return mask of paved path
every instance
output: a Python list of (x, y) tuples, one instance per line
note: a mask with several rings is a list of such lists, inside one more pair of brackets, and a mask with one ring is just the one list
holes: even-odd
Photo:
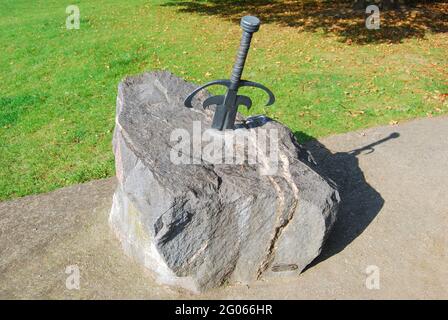
[[(0, 203), (0, 298), (81, 298), (85, 299), (102, 298), (222, 298), (229, 299), (298, 298), (325, 298), (329, 299), (348, 298), (448, 298), (448, 116), (409, 122), (396, 126), (381, 127), (342, 135), (333, 136), (308, 145), (317, 161), (322, 164), (323, 170), (340, 185), (343, 202), (338, 221), (320, 257), (300, 277), (277, 280), (259, 281), (248, 286), (227, 286), (198, 296), (155, 284), (150, 275), (123, 254), (117, 241), (107, 225), (107, 218), (115, 183), (114, 179), (103, 180), (61, 189), (51, 193)], [(80, 271), (80, 290), (66, 290), (66, 267), (77, 264)], [(369, 265), (379, 269), (379, 289), (367, 289), (366, 284), (366, 269)]]

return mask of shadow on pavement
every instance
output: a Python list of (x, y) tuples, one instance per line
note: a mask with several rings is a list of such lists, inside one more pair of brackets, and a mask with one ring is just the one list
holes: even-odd
[[(376, 190), (366, 182), (363, 172), (359, 166), (359, 162), (357, 156), (363, 153), (368, 154), (375, 151), (374, 147), (391, 139), (398, 138), (399, 133), (393, 133), (388, 136), (364, 147), (347, 152), (332, 153), (322, 144), (316, 140), (310, 141), (303, 145), (311, 152), (314, 159), (318, 165), (317, 171), (321, 173), (332, 180), (338, 185), (341, 198), (341, 202), (336, 222), (320, 254), (304, 271), (313, 266), (340, 252), (364, 231), (377, 215), (383, 206), (384, 200)], [(296, 131), (295, 136), (301, 136)]]

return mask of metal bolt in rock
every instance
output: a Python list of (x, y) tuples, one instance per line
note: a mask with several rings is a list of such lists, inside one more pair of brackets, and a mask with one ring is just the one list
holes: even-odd
[(211, 105), (217, 105), (212, 124), (212, 128), (220, 130), (227, 129), (234, 129), (234, 125), (239, 104), (243, 105), (250, 109), (252, 105), (252, 101), (249, 97), (242, 95), (238, 95), (239, 88), (246, 86), (259, 88), (265, 91), (269, 95), (269, 99), (267, 106), (272, 105), (275, 101), (274, 94), (267, 88), (263, 85), (255, 82), (245, 80), (241, 80), (245, 62), (248, 54), (253, 34), (259, 30), (260, 24), (260, 20), (253, 16), (244, 16), (241, 21), (241, 25), (243, 32), (239, 50), (237, 56), (230, 79), (216, 80), (210, 82), (196, 89), (186, 98), (184, 103), (187, 108), (192, 108), (192, 99), (200, 90), (213, 85), (222, 85), (228, 88), (225, 95), (219, 95), (210, 97), (204, 101), (203, 106), (205, 108)]

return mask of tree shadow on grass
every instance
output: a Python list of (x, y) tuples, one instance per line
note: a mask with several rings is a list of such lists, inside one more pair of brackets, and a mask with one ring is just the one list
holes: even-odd
[[(305, 270), (315, 265), (340, 252), (363, 232), (378, 214), (383, 206), (384, 200), (379, 193), (371, 186), (366, 181), (362, 170), (359, 166), (359, 162), (357, 156), (364, 152), (366, 154), (374, 152), (374, 147), (391, 139), (398, 138), (399, 133), (393, 133), (388, 136), (364, 147), (347, 152), (341, 152), (333, 153), (317, 140), (308, 141), (304, 146), (312, 155), (317, 164), (315, 170), (319, 172), (324, 176), (329, 178), (338, 185), (341, 201), (336, 222), (320, 254)], [(301, 132), (296, 132), (294, 136), (300, 136)]]
[(242, 16), (249, 14), (256, 15), (265, 23), (276, 23), (282, 26), (292, 27), (300, 31), (314, 32), (319, 31), (329, 35), (336, 35), (343, 42), (360, 44), (375, 43), (398, 43), (407, 38), (424, 38), (427, 32), (437, 33), (448, 32), (448, 2), (418, 4), (393, 10), (381, 11), (381, 19), (380, 30), (370, 30), (366, 28), (365, 21), (368, 15), (364, 10), (355, 10), (352, 6), (353, 1), (332, 1), (284, 0), (271, 1), (263, 0), (223, 0), (191, 1), (173, 0), (162, 5), (176, 7), (180, 12), (193, 13), (216, 16), (230, 20), (238, 24)]

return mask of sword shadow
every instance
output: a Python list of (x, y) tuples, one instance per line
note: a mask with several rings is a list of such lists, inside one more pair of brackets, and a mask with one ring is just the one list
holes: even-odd
[[(302, 145), (310, 152), (318, 165), (314, 169), (337, 184), (340, 193), (341, 201), (336, 221), (330, 234), (322, 249), (321, 254), (310, 264), (305, 268), (303, 272), (323, 261), (340, 252), (359, 236), (369, 225), (380, 212), (385, 202), (381, 194), (370, 185), (366, 180), (363, 172), (359, 165), (359, 159), (356, 157), (365, 151), (369, 154), (375, 151), (374, 147), (378, 145), (399, 137), (399, 133), (395, 132), (384, 138), (363, 147), (347, 152), (339, 152), (333, 153), (317, 140), (308, 141)], [(302, 132), (296, 132), (295, 136), (301, 136)]]

